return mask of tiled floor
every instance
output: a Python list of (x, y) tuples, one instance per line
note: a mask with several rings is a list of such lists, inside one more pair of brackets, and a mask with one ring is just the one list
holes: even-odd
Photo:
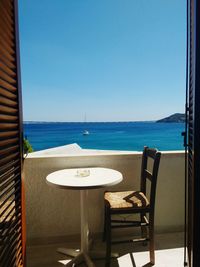
[[(156, 253), (156, 267), (183, 267), (183, 255), (184, 251), (183, 248), (174, 248), (176, 249), (157, 250)], [(149, 257), (149, 253), (147, 252), (139, 252), (135, 253), (132, 253), (132, 257), (131, 258), (131, 254), (127, 254), (119, 258), (118, 261), (120, 267), (133, 267), (137, 266), (139, 267), (143, 266), (144, 267), (150, 266), (152, 265), (148, 265)]]
[[(156, 267), (179, 267), (183, 266), (183, 233), (170, 233), (168, 234), (156, 235)], [(64, 265), (57, 261), (61, 260), (66, 260), (67, 256), (57, 253), (56, 250), (59, 247), (77, 247), (77, 243), (71, 243), (60, 244), (56, 244), (43, 246), (33, 246), (27, 248), (27, 267), (64, 267)], [(138, 243), (128, 243), (126, 244), (121, 244), (113, 245), (112, 250), (120, 253), (120, 257), (116, 260), (112, 260), (112, 267), (147, 267), (149, 259), (148, 247), (142, 245)], [(105, 244), (97, 240), (94, 245), (99, 250), (105, 248)], [(104, 260), (99, 260), (95, 261), (95, 267), (104, 267)], [(80, 267), (84, 267), (85, 265), (81, 263)]]

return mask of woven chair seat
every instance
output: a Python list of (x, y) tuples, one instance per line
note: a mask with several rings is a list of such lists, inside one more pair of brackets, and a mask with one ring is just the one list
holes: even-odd
[(104, 196), (105, 200), (106, 200), (109, 202), (110, 206), (110, 208), (114, 209), (123, 208), (129, 208), (133, 207), (138, 208), (144, 208), (149, 206), (149, 202), (145, 195), (142, 192), (138, 191), (123, 191), (121, 192), (106, 192)]

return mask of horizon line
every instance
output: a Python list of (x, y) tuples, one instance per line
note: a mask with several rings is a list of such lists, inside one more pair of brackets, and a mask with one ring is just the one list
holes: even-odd
[(85, 124), (90, 123), (122, 123), (137, 122), (155, 122), (158, 120), (148, 120), (132, 121), (124, 121), (126, 120), (122, 121), (89, 121), (85, 122), (81, 121), (39, 121), (35, 120), (37, 121), (33, 120), (24, 120), (23, 123), (81, 123)]

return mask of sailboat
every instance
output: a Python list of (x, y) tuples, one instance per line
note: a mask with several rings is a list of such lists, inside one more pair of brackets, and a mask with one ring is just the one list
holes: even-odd
[(88, 130), (84, 130), (83, 133), (83, 135), (89, 135), (90, 134)]
[[(88, 130), (84, 130), (82, 134), (85, 136), (89, 135), (90, 134)], [(85, 113), (85, 118), (84, 122), (86, 123), (87, 122), (86, 118), (86, 114)]]

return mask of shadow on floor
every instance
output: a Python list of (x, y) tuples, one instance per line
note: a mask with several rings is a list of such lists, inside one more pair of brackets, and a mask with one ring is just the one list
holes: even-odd
[[(77, 247), (78, 244), (73, 242), (66, 242), (61, 244), (41, 245), (35, 245), (27, 248), (27, 267), (60, 267), (65, 266), (57, 261), (61, 260), (65, 260), (70, 258), (64, 255), (56, 252), (57, 247)], [(148, 247), (138, 243), (129, 243), (125, 244), (119, 244), (111, 246), (114, 252), (119, 252), (120, 256), (117, 260), (112, 260), (111, 267), (149, 267), (152, 265), (147, 261), (149, 260)], [(170, 233), (168, 234), (156, 235), (156, 250), (163, 250), (163, 252), (158, 254), (159, 259), (167, 253), (167, 249), (183, 247), (183, 233)], [(94, 242), (95, 249), (101, 250), (105, 248), (105, 244), (98, 240)], [(105, 261), (103, 260), (95, 260), (95, 267), (105, 267)], [(169, 257), (175, 260), (181, 252), (172, 249), (172, 256)], [(163, 267), (168, 265), (159, 265), (155, 264), (156, 267), (162, 266)], [(144, 259), (142, 265), (140, 259), (140, 258)], [(80, 267), (84, 267), (85, 265), (81, 263)], [(171, 266), (177, 267), (180, 265), (172, 265)], [(164, 258), (161, 262), (165, 262)]]

